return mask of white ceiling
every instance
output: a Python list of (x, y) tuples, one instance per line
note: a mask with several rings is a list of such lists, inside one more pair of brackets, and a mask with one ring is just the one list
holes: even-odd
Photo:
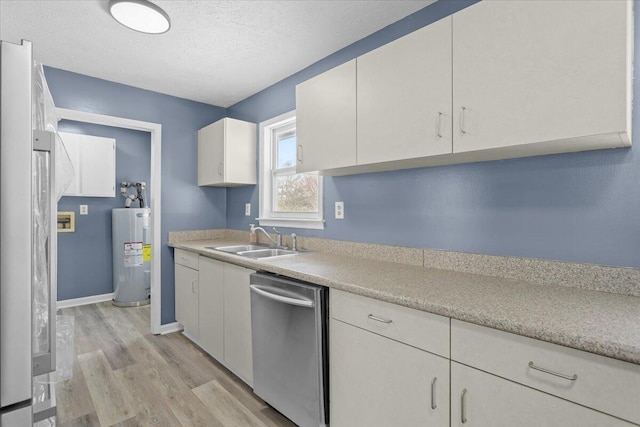
[(237, 0), (219, 1), (189, 0), (153, 1), (170, 15), (173, 24), (169, 32), (161, 35), (146, 35), (124, 28), (109, 16), (107, 0), (0, 0), (0, 39), (15, 42), (25, 38), (33, 42), (36, 59), (50, 66), (163, 93), (225, 107), (232, 105), (360, 39), (426, 6), (436, 0), (384, 1), (357, 0), (299, 1)]

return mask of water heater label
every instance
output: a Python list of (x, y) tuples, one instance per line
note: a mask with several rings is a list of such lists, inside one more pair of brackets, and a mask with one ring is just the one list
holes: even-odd
[(124, 267), (135, 267), (143, 265), (143, 242), (124, 242)]
[(149, 244), (144, 244), (143, 247), (142, 252), (143, 262), (147, 262), (151, 260), (151, 245)]

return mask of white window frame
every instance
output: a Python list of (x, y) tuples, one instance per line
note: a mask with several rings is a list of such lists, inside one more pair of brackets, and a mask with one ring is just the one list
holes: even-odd
[[(273, 207), (275, 196), (273, 192), (273, 180), (274, 174), (271, 168), (274, 163), (274, 154), (272, 137), (274, 129), (296, 122), (295, 110), (289, 112), (260, 123), (259, 128), (259, 174), (260, 178), (259, 195), (260, 214), (258, 220), (260, 226), (283, 227), (314, 229), (324, 229), (323, 208), (323, 176), (318, 176), (318, 213), (273, 212)], [(292, 166), (291, 171), (296, 168)]]

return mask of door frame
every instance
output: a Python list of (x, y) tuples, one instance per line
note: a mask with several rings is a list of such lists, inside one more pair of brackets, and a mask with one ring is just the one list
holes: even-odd
[(154, 253), (152, 257), (151, 282), (151, 287), (150, 291), (151, 297), (150, 329), (152, 334), (162, 334), (161, 317), (161, 253), (159, 249), (161, 242), (161, 159), (162, 125), (158, 123), (148, 122), (119, 117), (61, 108), (55, 108), (60, 120), (68, 120), (80, 122), (148, 132), (150, 133), (151, 143), (150, 188), (150, 202), (152, 213), (152, 249)]

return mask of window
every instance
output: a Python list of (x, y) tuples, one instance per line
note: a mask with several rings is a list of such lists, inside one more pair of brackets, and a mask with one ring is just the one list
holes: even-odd
[(295, 110), (264, 122), (260, 124), (260, 216), (259, 221), (261, 226), (273, 226), (320, 229), (324, 228), (324, 224), (322, 212), (322, 177), (312, 174), (297, 174), (295, 170), (296, 166), (296, 131)]

